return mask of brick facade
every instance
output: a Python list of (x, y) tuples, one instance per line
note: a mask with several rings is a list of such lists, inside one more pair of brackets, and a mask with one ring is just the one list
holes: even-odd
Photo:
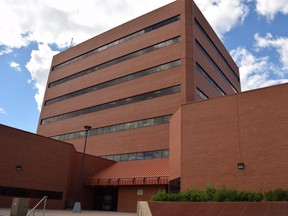
[[(93, 126), (88, 136), (84, 168), (84, 180), (117, 162), (98, 158), (133, 154), (132, 160), (136, 159), (136, 155), (153, 151), (170, 151), (169, 165), (170, 171), (169, 176), (170, 180), (180, 179), (181, 190), (195, 187), (203, 188), (211, 181), (214, 185), (256, 190), (266, 190), (278, 187), (287, 188), (287, 106), (287, 84), (248, 92), (241, 93), (238, 68), (213, 30), (192, 0), (178, 0), (172, 3), (119, 26), (58, 54), (53, 58), (37, 132), (39, 135), (29, 133), (0, 125), (0, 138), (1, 148), (6, 151), (0, 151), (0, 172), (6, 175), (1, 175), (0, 186), (10, 193), (12, 188), (43, 191), (58, 192), (62, 195), (61, 199), (49, 201), (50, 208), (71, 208), (75, 200), (79, 199), (80, 171), (85, 134), (84, 125)], [(118, 211), (135, 211), (137, 200), (150, 200), (152, 195), (168, 186), (159, 181), (157, 185), (137, 185), (117, 186), (118, 193), (111, 189), (114, 185), (109, 185), (111, 192), (118, 195)], [(96, 201), (95, 197), (97, 190), (91, 185), (82, 188), (83, 196), (83, 209), (94, 209)], [(9, 206), (12, 197), (2, 192), (0, 205)], [(236, 165), (239, 161), (245, 163), (245, 169), (239, 170)], [(99, 197), (107, 195), (102, 187), (98, 187)], [(46, 102), (60, 97), (65, 98), (50, 104)], [(137, 195), (137, 189), (143, 189), (143, 195)], [(18, 165), (22, 166), (22, 171), (15, 171)], [(103, 203), (97, 203), (96, 207), (101, 209)], [(147, 71), (146, 76), (138, 74)]]
[[(170, 123), (172, 128), (174, 124), (181, 124), (181, 130), (170, 130), (170, 149), (177, 147), (181, 149), (181, 160), (176, 163), (170, 163), (170, 170), (176, 169), (174, 167), (180, 166), (181, 174), (170, 178), (181, 177), (181, 190), (192, 188), (205, 188), (210, 181), (217, 187), (224, 186), (259, 191), (268, 191), (279, 187), (287, 189), (288, 185), (286, 180), (288, 176), (286, 158), (288, 153), (287, 149), (288, 139), (287, 135), (288, 121), (288, 116), (286, 111), (288, 107), (287, 84), (282, 85), (245, 92), (240, 94), (206, 101), (182, 105), (175, 114)], [(237, 168), (237, 162), (243, 162), (246, 167), (242, 170)], [(180, 154), (171, 150), (171, 158)], [(174, 135), (180, 137), (181, 143), (177, 140), (173, 139)]]

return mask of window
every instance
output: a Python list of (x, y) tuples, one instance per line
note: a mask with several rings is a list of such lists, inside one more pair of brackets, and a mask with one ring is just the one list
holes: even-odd
[(116, 161), (120, 161), (120, 155), (114, 155), (114, 159), (112, 160)]
[(129, 155), (129, 160), (131, 161), (132, 160), (136, 160), (136, 153), (132, 153), (130, 154)]
[[(99, 128), (95, 128), (90, 130), (88, 136), (92, 136), (104, 134), (109, 133), (119, 132), (121, 131), (135, 129), (150, 126), (168, 123), (171, 117), (171, 115), (166, 115), (168, 116), (164, 116), (148, 119), (139, 120), (137, 121), (124, 123), (115, 125), (107, 126)], [(77, 132), (59, 135), (51, 137), (51, 138), (62, 141), (71, 139), (82, 138), (86, 136), (86, 131), (79, 131)], [(144, 122), (145, 123), (147, 124), (145, 126)], [(149, 123), (149, 124), (146, 123), (150, 122)]]
[(120, 156), (120, 161), (128, 161), (129, 157), (129, 155), (127, 154), (123, 154), (121, 155)]
[(208, 97), (204, 92), (203, 94), (203, 90), (202, 92), (197, 86), (196, 90), (196, 94), (202, 99), (208, 99)]
[(59, 64), (53, 67), (52, 70), (53, 71), (63, 67), (76, 61), (80, 60), (96, 53), (102, 51), (106, 49), (124, 42), (148, 32), (164, 26), (177, 21), (180, 20), (180, 15), (173, 17), (158, 23), (141, 30), (126, 36), (110, 43), (104, 45), (81, 55), (71, 59), (65, 62)]
[[(55, 116), (43, 119), (42, 119), (41, 123), (42, 125), (70, 118), (75, 117), (82, 115), (100, 111), (103, 110), (112, 108), (133, 103), (145, 100), (159, 97), (177, 93), (180, 92), (180, 86), (179, 85), (175, 86), (174, 86), (152, 92), (150, 92), (128, 98), (121, 99), (117, 101), (110, 102), (79, 110), (73, 111), (69, 113), (62, 114)], [(155, 92), (157, 92), (160, 91), (160, 93), (155, 94)]]
[(195, 41), (196, 45), (199, 49), (204, 55), (207, 59), (212, 65), (216, 70), (218, 73), (232, 89), (235, 93), (239, 92), (237, 90), (231, 82), (222, 71), (219, 67), (214, 61), (208, 54), (206, 51), (197, 40)]
[(56, 200), (62, 200), (63, 192), (55, 191), (38, 190), (34, 189), (26, 188), (20, 188), (10, 187), (0, 186), (0, 195), (2, 196), (19, 197), (38, 198), (43, 198), (44, 196), (48, 196), (49, 199)]
[(131, 153), (118, 155), (113, 155), (103, 156), (101, 157), (109, 160), (120, 161), (126, 161), (141, 160), (145, 160), (163, 158), (168, 158), (169, 156), (169, 150), (160, 150), (156, 151), (140, 152), (135, 153)]
[(143, 49), (129, 54), (123, 56), (109, 61), (93, 67), (79, 72), (66, 77), (50, 83), (48, 86), (48, 88), (50, 88), (63, 83), (77, 78), (88, 74), (99, 70), (110, 66), (133, 58), (153, 51), (170, 45), (174, 43), (178, 43), (180, 40), (180, 36), (178, 36), (178, 37), (170, 39), (166, 41), (160, 43)]
[(222, 96), (226, 95), (225, 93), (213, 79), (206, 73), (200, 65), (196, 62), (196, 67), (199, 72), (211, 83)]
[(239, 78), (233, 70), (227, 61), (223, 56), (219, 50), (213, 42), (209, 36), (201, 25), (197, 19), (193, 20), (195, 21), (196, 25), (200, 30), (207, 40), (208, 40), (211, 45), (221, 58), (227, 67), (231, 74), (235, 77), (238, 82), (239, 80)]

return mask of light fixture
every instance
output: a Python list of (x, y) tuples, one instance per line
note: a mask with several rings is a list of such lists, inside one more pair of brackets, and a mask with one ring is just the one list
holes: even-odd
[(245, 164), (242, 162), (238, 162), (237, 164), (237, 168), (240, 169), (244, 169), (245, 168)]
[(16, 167), (16, 171), (22, 171), (22, 166), (21, 165), (17, 165)]
[(91, 129), (92, 127), (87, 125), (85, 126), (84, 127), (86, 131), (87, 131)]

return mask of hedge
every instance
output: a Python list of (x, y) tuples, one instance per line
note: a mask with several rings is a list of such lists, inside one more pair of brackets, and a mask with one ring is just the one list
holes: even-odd
[(188, 190), (178, 193), (167, 193), (164, 191), (160, 191), (152, 197), (152, 201), (162, 201), (185, 202), (206, 202), (210, 201), (219, 202), (248, 202), (271, 201), (288, 201), (288, 190), (284, 190), (279, 188), (275, 190), (266, 192), (256, 192), (244, 190), (238, 190), (224, 187), (217, 189), (211, 184), (207, 184), (209, 185), (203, 190), (193, 189)]

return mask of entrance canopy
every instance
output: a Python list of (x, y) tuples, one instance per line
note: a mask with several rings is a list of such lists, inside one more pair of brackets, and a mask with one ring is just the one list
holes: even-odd
[(118, 162), (103, 170), (95, 175), (84, 181), (84, 185), (96, 185), (94, 186), (103, 185), (151, 185), (164, 184), (168, 184), (169, 170), (169, 162), (168, 158), (161, 158), (163, 159), (141, 160), (122, 162)]

